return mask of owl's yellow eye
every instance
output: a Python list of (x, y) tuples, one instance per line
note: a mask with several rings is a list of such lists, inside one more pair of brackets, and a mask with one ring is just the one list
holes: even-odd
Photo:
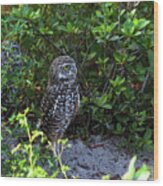
[(64, 71), (69, 71), (70, 70), (70, 66), (66, 65), (68, 66), (65, 66), (63, 67)]

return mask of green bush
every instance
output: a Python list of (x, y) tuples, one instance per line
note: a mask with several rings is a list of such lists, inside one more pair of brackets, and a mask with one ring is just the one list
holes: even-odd
[[(12, 133), (14, 127), (19, 131), (18, 123), (12, 119), (29, 106), (30, 110), (28, 117), (32, 131), (38, 130), (35, 124), (40, 116), (39, 105), (47, 83), (47, 73), (50, 64), (55, 57), (66, 54), (71, 56), (77, 61), (78, 71), (78, 81), (80, 85), (81, 105), (76, 131), (77, 135), (88, 136), (91, 134), (99, 134), (103, 135), (108, 134), (125, 136), (127, 145), (134, 144), (135, 149), (144, 147), (153, 148), (153, 124), (154, 110), (153, 102), (154, 92), (153, 53), (154, 39), (153, 2), (142, 2), (140, 3), (106, 3), (86, 4), (30, 5), (2, 6), (2, 54), (5, 53), (7, 61), (5, 61), (2, 55), (2, 123), (8, 132)], [(16, 54), (13, 46), (14, 42), (21, 48)], [(18, 60), (18, 64), (14, 63)]]

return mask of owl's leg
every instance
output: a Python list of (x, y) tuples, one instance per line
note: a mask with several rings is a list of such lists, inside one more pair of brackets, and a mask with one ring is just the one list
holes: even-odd
[(57, 143), (54, 141), (52, 144), (52, 149), (55, 157), (57, 157), (57, 153), (56, 149)]
[[(61, 143), (60, 145), (57, 141), (56, 146), (56, 150), (57, 156), (62, 156), (61, 155)], [(62, 157), (60, 157), (60, 158), (61, 158)]]
[(57, 157), (61, 155), (61, 144), (59, 144), (59, 143), (55, 141), (55, 142), (52, 143), (53, 149), (53, 150), (55, 157)]
[(57, 146), (57, 142), (54, 141), (52, 144), (52, 150), (56, 159), (56, 167), (59, 167), (58, 157)]
[(53, 147), (53, 150), (54, 154), (57, 159), (56, 164), (57, 167), (60, 168), (61, 171), (66, 179), (68, 178), (64, 170), (63, 171), (63, 166), (61, 156), (61, 144), (58, 143), (58, 142), (54, 142), (52, 143)]

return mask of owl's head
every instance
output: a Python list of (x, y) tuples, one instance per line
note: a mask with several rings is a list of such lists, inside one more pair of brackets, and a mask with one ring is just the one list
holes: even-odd
[(52, 84), (58, 82), (65, 82), (69, 83), (70, 82), (74, 82), (76, 80), (77, 70), (75, 60), (68, 56), (59, 56), (61, 57), (57, 57), (52, 63), (49, 70), (49, 83)]

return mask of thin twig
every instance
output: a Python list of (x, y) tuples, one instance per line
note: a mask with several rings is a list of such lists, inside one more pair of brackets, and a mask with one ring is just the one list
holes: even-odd
[(146, 75), (145, 79), (143, 83), (142, 87), (140, 91), (140, 93), (143, 93), (147, 83), (149, 76), (149, 71)]
[(104, 86), (103, 91), (104, 94), (108, 86), (109, 82), (109, 80), (108, 80), (111, 76), (111, 75), (113, 72), (115, 64), (113, 63), (111, 68), (110, 73), (108, 73), (106, 77)]

